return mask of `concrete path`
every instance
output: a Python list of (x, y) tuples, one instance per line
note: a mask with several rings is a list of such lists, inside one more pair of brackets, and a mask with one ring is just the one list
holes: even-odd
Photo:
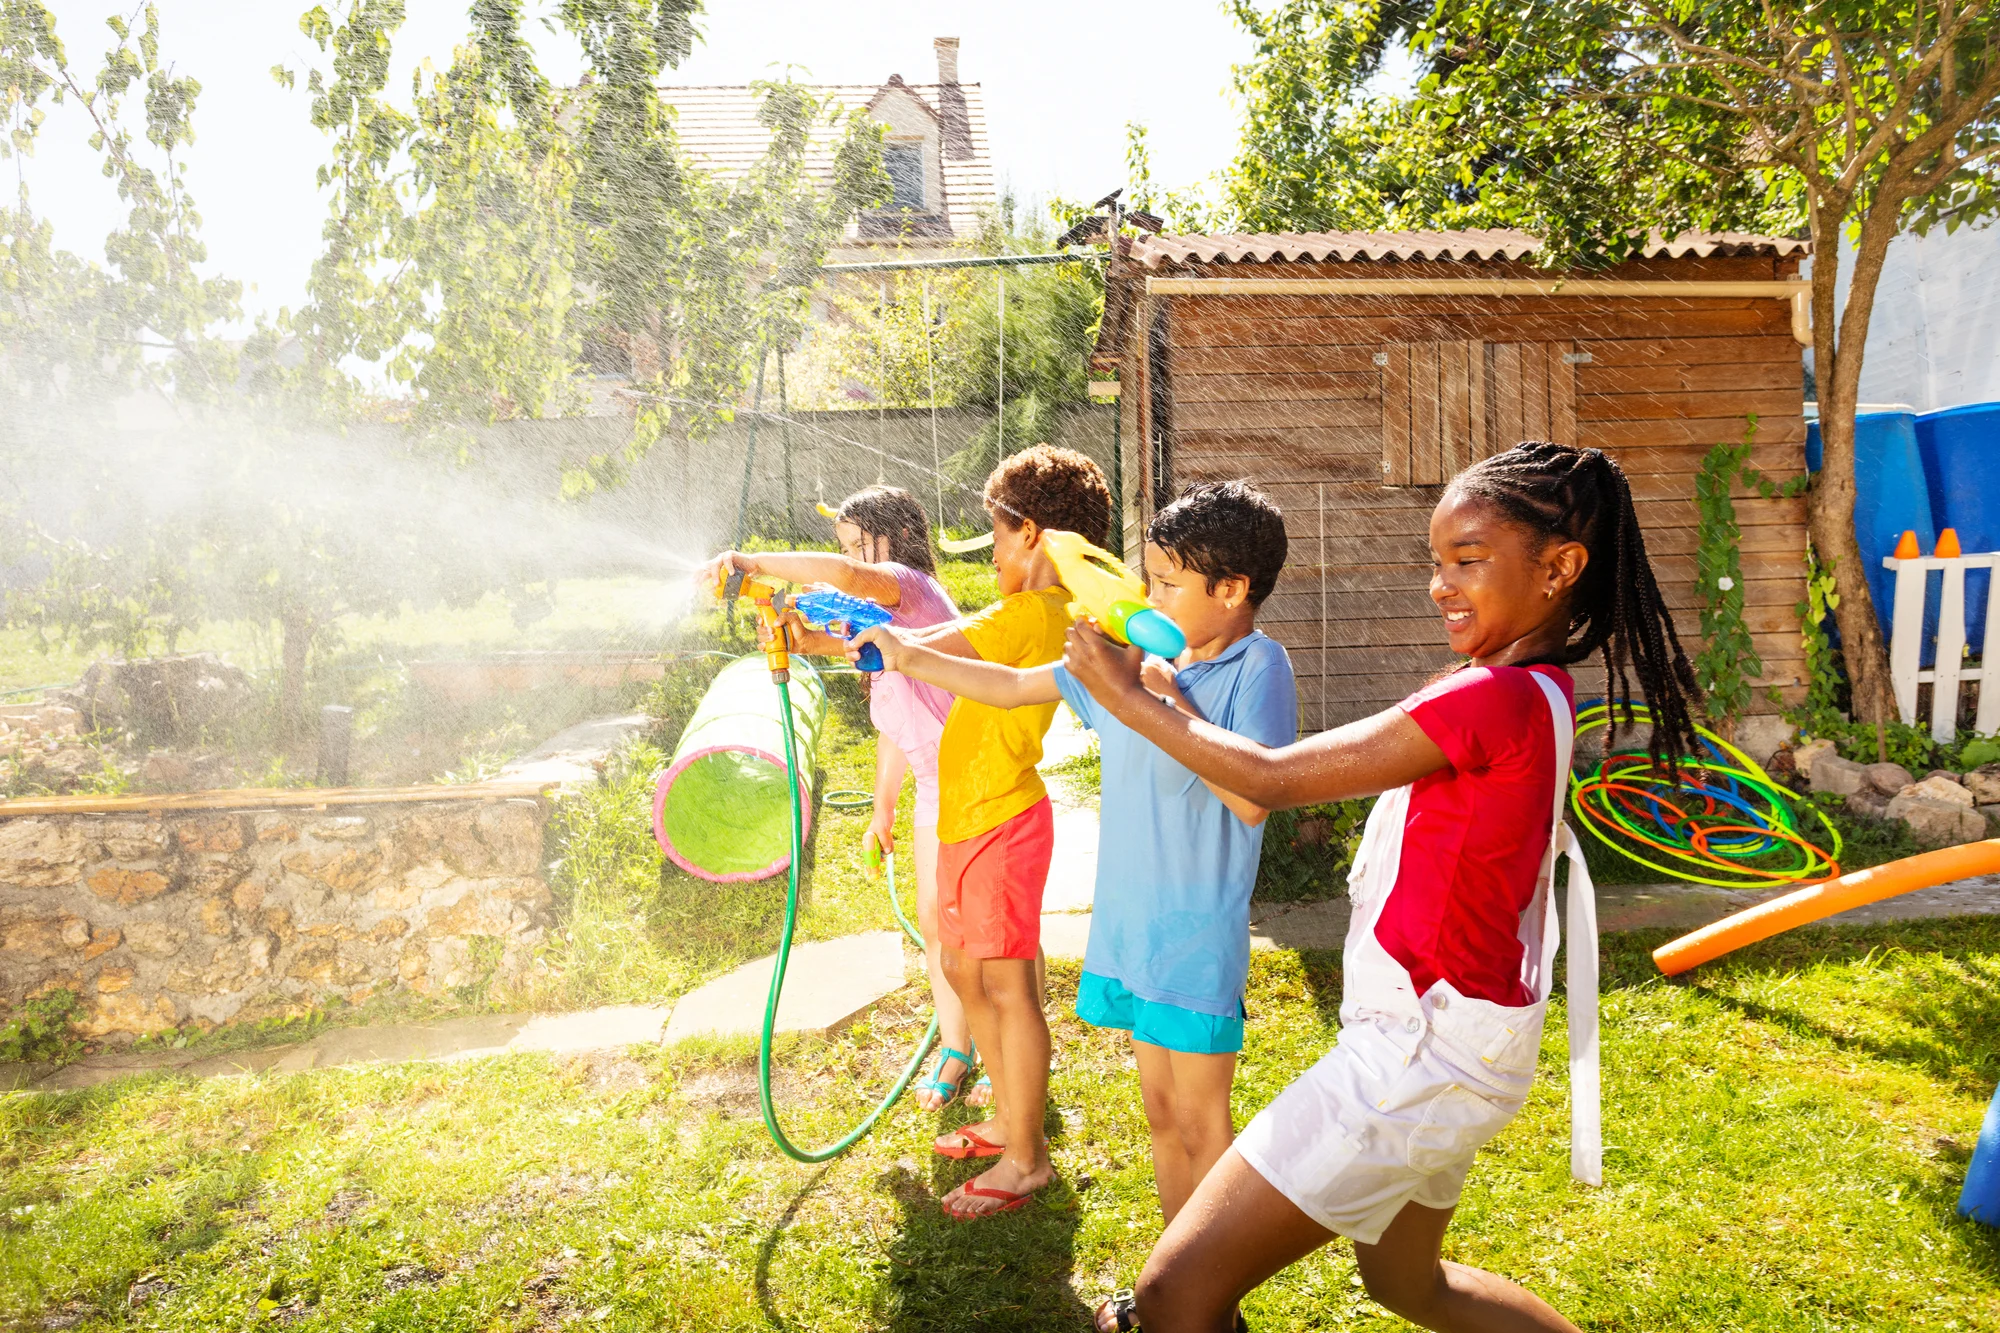
[[(876, 931), (792, 947), (775, 1027), (781, 1032), (830, 1032), (848, 1024), (906, 982), (905, 938), (900, 931)], [(679, 999), (664, 1032), (669, 1044), (697, 1035), (759, 1035), (776, 954), (747, 963)]]
[(547, 739), (540, 746), (503, 766), (500, 776), (503, 780), (545, 782), (563, 785), (587, 784), (597, 780), (599, 766), (616, 749), (651, 724), (644, 713), (593, 719), (568, 728)]

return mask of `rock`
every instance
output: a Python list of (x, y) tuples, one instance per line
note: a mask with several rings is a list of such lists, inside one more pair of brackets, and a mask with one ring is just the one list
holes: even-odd
[(176, 840), (184, 850), (193, 853), (232, 853), (242, 850), (247, 842), (245, 820), (241, 815), (225, 814), (185, 821), (176, 830)]
[(82, 956), (84, 961), (88, 962), (117, 947), (122, 941), (122, 932), (114, 927), (106, 930), (92, 932), (90, 943), (85, 948)]
[(1917, 795), (1924, 784), (1915, 784), (1911, 789), (1893, 799), (1888, 806), (1888, 818), (1906, 823), (1919, 841), (1931, 846), (1949, 846), (1984, 839), (1988, 821), (1969, 805)]
[(168, 891), (170, 883), (165, 874), (152, 870), (130, 870), (115, 868), (107, 868), (90, 874), (86, 882), (91, 891), (103, 900), (127, 907), (156, 898)]
[(1965, 774), (1960, 781), (1974, 795), (1976, 804), (2000, 804), (2000, 773), (1994, 773), (1982, 768)]
[(1812, 790), (1831, 792), (1843, 795), (1852, 795), (1869, 786), (1864, 766), (1842, 758), (1830, 749), (1819, 754), (1814, 758), (1810, 772)]
[(1863, 766), (1868, 783), (1873, 790), (1885, 796), (1892, 797), (1914, 783), (1915, 779), (1907, 768), (1895, 763), (1881, 762)]
[(1949, 776), (1935, 774), (1898, 791), (1898, 795), (1908, 794), (1945, 802), (1969, 808), (1977, 804), (1972, 793)]
[(0, 821), (0, 882), (27, 888), (50, 888), (75, 882), (79, 877), (86, 843), (75, 821), (52, 818), (15, 818)]
[(97, 991), (102, 994), (112, 994), (128, 989), (136, 976), (136, 972), (130, 967), (106, 967), (97, 974)]
[(1862, 815), (1877, 820), (1884, 820), (1888, 818), (1888, 807), (1893, 798), (1871, 789), (1846, 796), (1843, 801), (1845, 809), (1851, 813)]
[(88, 924), (79, 917), (65, 915), (56, 917), (32, 919), (11, 924), (0, 935), (0, 950), (40, 960), (50, 960), (87, 946), (90, 936)]
[(1813, 770), (1813, 766), (1820, 755), (1835, 752), (1835, 743), (1829, 739), (1815, 739), (1794, 748), (1792, 752), (1793, 762), (1797, 772), (1809, 779)]
[(1978, 812), (1987, 820), (1987, 837), (1993, 837), (2000, 836), (2000, 803), (1983, 804), (1977, 807)]
[(124, 931), (128, 946), (136, 953), (147, 956), (164, 958), (174, 955), (190, 936), (188, 930), (160, 921), (136, 920), (128, 923)]
[(72, 706), (82, 714), (89, 729), (128, 730), (143, 742), (171, 745), (194, 736), (203, 728), (229, 719), (250, 703), (255, 695), (246, 673), (206, 653), (138, 660), (104, 659), (90, 666), (75, 689), (50, 695), (52, 700)]
[(1756, 714), (1739, 719), (1734, 738), (1735, 745), (1760, 764), (1766, 764), (1779, 748), (1789, 742), (1795, 732), (1793, 726), (1781, 717), (1767, 714)]

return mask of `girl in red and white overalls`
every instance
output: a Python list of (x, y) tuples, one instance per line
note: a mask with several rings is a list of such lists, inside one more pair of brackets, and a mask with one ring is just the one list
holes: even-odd
[(1656, 585), (1624, 475), (1602, 452), (1530, 442), (1474, 465), (1449, 485), (1431, 517), (1432, 596), (1452, 651), (1469, 660), (1382, 713), (1281, 749), (1267, 749), (1163, 706), (1138, 684), (1136, 657), (1086, 628), (1073, 632), (1065, 665), (1112, 711), (1206, 780), (1272, 809), (1380, 793), (1349, 878), (1355, 908), (1346, 943), (1339, 1043), (1255, 1118), (1167, 1229), (1148, 1261), (1134, 1299), (1106, 1312), (1122, 1328), (1220, 1331), (1241, 1325), (1236, 1304), (1258, 1284), (1340, 1234), (1353, 1240), (1360, 1274), (1376, 1301), (1427, 1329), (1574, 1330), (1554, 1308), (1507, 1278), (1442, 1260), (1441, 1243), (1476, 1151), (1521, 1110), (1535, 1071), (1559, 934), (1552, 888), (1557, 857), (1567, 855), (1572, 1174), (1600, 1183), (1596, 1024), (1597, 940), (1590, 884), (1562, 811), (1574, 726), (1574, 688), (1565, 666), (1602, 652), (1615, 696), (1629, 702), (1634, 675), (1657, 720), (1650, 745), (1661, 761), (1693, 751), (1694, 678)]

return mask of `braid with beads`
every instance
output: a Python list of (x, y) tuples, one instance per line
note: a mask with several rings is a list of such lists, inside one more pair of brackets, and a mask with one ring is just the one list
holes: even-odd
[(1606, 669), (1611, 732), (1607, 747), (1614, 743), (1620, 722), (1630, 718), (1631, 686), (1627, 673), (1635, 674), (1654, 721), (1649, 749), (1653, 762), (1672, 773), (1677, 757), (1700, 753), (1694, 727), (1700, 691), (1654, 577), (1626, 477), (1615, 461), (1600, 451), (1531, 440), (1475, 464), (1453, 480), (1448, 489), (1493, 503), (1508, 519), (1549, 540), (1577, 541), (1590, 555), (1572, 595), (1569, 639), (1556, 664), (1569, 665), (1601, 651)]

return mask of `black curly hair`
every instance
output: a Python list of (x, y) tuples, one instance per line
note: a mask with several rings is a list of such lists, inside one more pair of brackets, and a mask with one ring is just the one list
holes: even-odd
[(1107, 541), (1111, 515), (1111, 496), (1103, 471), (1095, 461), (1077, 451), (1039, 443), (1007, 458), (991, 472), (984, 486), (983, 499), (995, 512), (995, 521), (1006, 521), (1010, 530), (1018, 528), (1023, 520), (1031, 519), (1042, 528), (1075, 532), (1099, 547)]
[(1497, 507), (1505, 519), (1548, 541), (1575, 541), (1585, 546), (1590, 558), (1571, 596), (1569, 638), (1553, 664), (1570, 665), (1601, 652), (1606, 666), (1612, 740), (1632, 715), (1628, 664), (1654, 719), (1648, 751), (1655, 764), (1672, 772), (1677, 758), (1701, 753), (1695, 729), (1701, 693), (1650, 564), (1627, 480), (1618, 464), (1602, 451), (1531, 440), (1476, 463), (1451, 481), (1445, 493), (1476, 497)]
[(1157, 512), (1147, 526), (1146, 539), (1168, 553), (1184, 568), (1204, 575), (1210, 592), (1222, 578), (1243, 577), (1249, 580), (1249, 601), (1253, 607), (1261, 605), (1273, 590), (1286, 559), (1288, 543), (1282, 510), (1266, 495), (1245, 480), (1189, 484), (1175, 500)]

